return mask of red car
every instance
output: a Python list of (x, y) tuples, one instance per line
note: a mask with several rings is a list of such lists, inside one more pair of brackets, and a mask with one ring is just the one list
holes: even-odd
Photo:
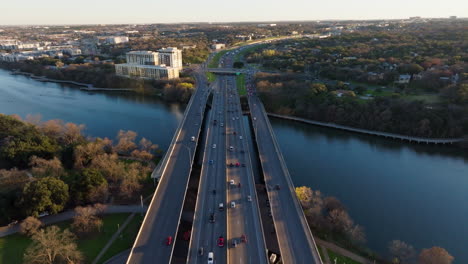
[(241, 166), (240, 165), (240, 163), (238, 162), (234, 165), (237, 167)]
[(172, 236), (168, 236), (166, 240), (166, 245), (171, 245), (172, 243), (172, 239), (173, 241)]
[(224, 247), (224, 238), (221, 236), (220, 236), (217, 241), (217, 245), (220, 247)]
[(247, 243), (247, 239), (245, 234), (244, 233), (241, 237), (241, 242)]

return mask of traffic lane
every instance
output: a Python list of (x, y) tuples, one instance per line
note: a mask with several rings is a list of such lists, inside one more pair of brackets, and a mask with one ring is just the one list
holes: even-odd
[(209, 161), (216, 151), (217, 150), (212, 148), (213, 140), (213, 134), (217, 133), (216, 128), (210, 126), (214, 119), (215, 112), (211, 111), (208, 120), (209, 128), (208, 126), (205, 147), (205, 157), (203, 161), (202, 170), (200, 181), (201, 181), (200, 188), (198, 194), (196, 210), (195, 214), (196, 214), (195, 222), (193, 226), (192, 245), (188, 252), (190, 252), (189, 259), (189, 263), (204, 262), (204, 256), (199, 256), (198, 251), (201, 247), (208, 249), (207, 239), (204, 235), (209, 226), (205, 225), (209, 222), (209, 213), (212, 209), (211, 199), (209, 189), (210, 182), (208, 178), (211, 173), (211, 170), (216, 168), (217, 164), (210, 165), (208, 159)]
[[(247, 226), (248, 231), (251, 241), (249, 244), (249, 251), (255, 251), (259, 258), (255, 259), (256, 263), (266, 263), (267, 261), (266, 247), (263, 234), (263, 229), (261, 225), (261, 218), (260, 213), (257, 206), (258, 202), (255, 189), (255, 185), (254, 174), (252, 170), (252, 166), (250, 158), (250, 153), (247, 140), (245, 136), (246, 132), (243, 120), (240, 120), (239, 125), (241, 133), (244, 137), (244, 140), (240, 140), (242, 148), (245, 150), (245, 154), (243, 156), (243, 162), (246, 166), (244, 172), (244, 181), (246, 188), (244, 188), (244, 193), (242, 200), (245, 204), (245, 213), (250, 215), (250, 219), (252, 219), (252, 224)], [(251, 196), (251, 202), (247, 201), (247, 196)], [(255, 256), (255, 254), (247, 254), (250, 256)], [(251, 258), (250, 263), (255, 260)]]
[[(167, 192), (168, 186), (172, 186), (172, 182), (183, 182), (184, 174), (190, 170), (179, 166), (175, 170), (175, 165), (179, 160), (183, 163), (190, 164), (190, 158), (183, 155), (177, 159), (171, 159), (175, 154), (181, 151), (180, 141), (175, 143), (172, 154), (164, 171), (174, 172), (178, 177), (161, 177), (161, 181), (158, 185), (157, 192), (151, 204), (148, 212), (130, 255), (127, 263), (145, 263), (155, 258), (162, 259), (169, 261), (173, 249), (173, 245), (164, 247), (164, 243), (167, 236), (175, 237), (176, 231), (172, 231), (178, 227), (178, 221), (173, 221), (173, 219), (180, 219), (180, 212), (177, 217), (177, 211), (172, 209), (168, 211), (169, 205), (161, 209), (162, 201), (180, 201), (180, 195), (186, 191), (181, 188), (171, 189), (171, 192)], [(186, 137), (186, 131), (192, 131), (186, 127), (193, 128), (193, 126), (188, 125), (189, 121), (181, 125), (181, 129), (176, 140)], [(186, 122), (189, 116), (193, 115), (193, 108), (189, 108), (187, 114)], [(181, 212), (183, 200), (175, 205)], [(167, 234), (163, 234), (158, 230), (167, 230)], [(169, 217), (159, 217), (160, 214), (167, 216), (172, 215), (173, 218)], [(199, 95), (199, 86), (196, 91), (195, 95)], [(193, 100), (198, 99), (195, 96)], [(154, 250), (155, 246), (157, 250)]]
[[(276, 152), (272, 138), (267, 127), (266, 122), (260, 122), (257, 133), (261, 133), (261, 139), (258, 144), (264, 149), (264, 153), (268, 153), (270, 159), (264, 156), (262, 158), (262, 163), (265, 167), (266, 171), (271, 171), (265, 174), (266, 182), (269, 186), (270, 203), (273, 207), (272, 212), (274, 219), (283, 260), (288, 260), (294, 263), (304, 263), (314, 260), (318, 263), (317, 258), (314, 253), (315, 251), (304, 232), (304, 227), (300, 217), (301, 212), (297, 212), (292, 195), (288, 189), (288, 184), (282, 172), (282, 168)], [(282, 190), (273, 190), (275, 184), (282, 186)], [(301, 247), (303, 250), (296, 250)]]
[[(135, 245), (131, 258), (128, 263), (150, 263), (152, 259), (169, 260), (172, 253), (172, 247), (165, 245), (165, 241), (168, 236), (175, 238), (178, 222), (173, 219), (179, 219), (182, 206), (185, 189), (181, 188), (173, 188), (174, 184), (184, 184), (184, 177), (189, 171), (190, 158), (186, 155), (179, 155), (177, 162), (170, 162), (167, 166), (166, 170), (173, 177), (163, 177), (158, 191), (158, 195), (150, 207), (148, 212), (157, 212), (148, 215), (148, 219), (146, 220), (139, 237), (138, 244)], [(173, 152), (179, 153), (182, 147), (177, 143)], [(187, 164), (184, 166), (176, 166), (176, 163)], [(166, 201), (172, 201), (170, 205), (163, 203)], [(161, 230), (166, 230), (166, 232), (161, 232)], [(171, 187), (171, 191), (167, 190)]]
[[(239, 194), (236, 198), (236, 204), (237, 202), (236, 211), (241, 212), (239, 218), (243, 219), (243, 225), (242, 232), (239, 232), (233, 239), (240, 241), (242, 235), (245, 234), (252, 238), (254, 237), (258, 238), (260, 230), (255, 230), (254, 222), (258, 220), (250, 209), (252, 208), (250, 202), (247, 202), (247, 195), (249, 195), (249, 188), (251, 181), (247, 180), (249, 176), (248, 169), (249, 166), (237, 168), (239, 173), (239, 182), (242, 186), (239, 190)], [(257, 244), (258, 240), (252, 239), (248, 246), (242, 243), (235, 249), (236, 258), (232, 261), (237, 261), (240, 263), (247, 261), (246, 263), (261, 263), (266, 261), (260, 261), (261, 257), (260, 250), (261, 244)], [(235, 119), (233, 122), (235, 131), (237, 131), (237, 135), (233, 136), (235, 143), (235, 154), (236, 158), (235, 161), (245, 164), (249, 164), (250, 160), (247, 160), (248, 152), (242, 155), (238, 153), (240, 149), (246, 150), (244, 140), (240, 140), (240, 136), (245, 136), (245, 131), (243, 127), (242, 119), (235, 112), (234, 114)], [(237, 110), (236, 112), (241, 112), (239, 98), (237, 94), (237, 90), (233, 88), (234, 100), (233, 110)]]

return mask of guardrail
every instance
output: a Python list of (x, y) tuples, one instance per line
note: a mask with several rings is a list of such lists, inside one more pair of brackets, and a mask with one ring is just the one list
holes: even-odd
[(314, 239), (312, 233), (308, 224), (303, 210), (301, 206), (295, 193), (294, 185), (291, 178), (281, 151), (276, 139), (276, 137), (269, 121), (268, 116), (265, 110), (262, 102), (260, 100), (256, 103), (260, 105), (262, 114), (264, 118), (270, 134), (271, 134), (273, 143), (275, 148), (275, 151), (278, 156), (283, 173), (288, 183), (288, 187), (292, 196), (296, 210), (300, 216), (300, 220), (306, 232), (309, 231), (310, 237), (307, 234), (307, 238), (313, 247), (318, 258), (321, 264), (323, 263), (319, 253), (318, 248)]

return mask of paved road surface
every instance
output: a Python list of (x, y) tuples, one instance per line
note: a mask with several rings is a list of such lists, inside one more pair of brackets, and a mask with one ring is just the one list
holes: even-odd
[[(225, 110), (225, 94), (222, 90), (221, 81), (219, 78), (213, 88), (213, 100), (212, 109), (208, 118), (208, 123), (206, 141), (202, 169), (200, 179), (199, 188), (189, 251), (188, 263), (207, 263), (207, 254), (213, 251), (216, 263), (226, 263), (226, 248), (218, 247), (216, 242), (219, 236), (226, 237), (226, 210), (220, 211), (218, 207), (220, 203), (226, 204), (225, 163), (226, 135), (224, 134)], [(210, 222), (210, 214), (214, 214), (215, 222)], [(198, 252), (200, 248), (203, 248), (203, 255)], [(215, 126), (213, 120), (217, 120)]]
[(128, 264), (139, 263), (169, 263), (171, 259), (174, 245), (174, 241), (171, 245), (166, 245), (166, 241), (167, 237), (171, 236), (175, 239), (182, 210), (194, 156), (197, 141), (191, 142), (191, 136), (198, 138), (200, 130), (203, 113), (203, 109), (206, 104), (206, 100), (208, 93), (207, 84), (203, 73), (196, 73), (195, 76), (197, 80), (197, 88), (186, 110), (184, 118), (179, 128), (176, 132), (174, 144), (168, 150), (168, 158), (166, 163), (161, 165), (161, 178), (144, 220), (131, 251), (127, 262)]
[[(227, 145), (234, 148), (227, 151), (227, 163), (236, 165), (227, 168), (227, 181), (233, 180), (235, 184), (228, 187), (228, 203), (235, 202), (235, 208), (228, 208), (228, 263), (232, 264), (253, 263), (268, 263), (266, 248), (261, 220), (255, 188), (254, 175), (252, 169), (250, 158), (250, 152), (245, 137), (247, 134), (245, 131), (239, 97), (236, 85), (236, 79), (232, 76), (227, 76), (226, 80), (228, 96), (226, 129), (227, 137)], [(241, 239), (244, 234), (247, 239), (247, 243), (241, 243)], [(235, 248), (233, 245), (234, 239), (238, 244)], [(240, 167), (236, 167), (237, 163), (239, 163)], [(248, 198), (250, 195), (250, 202)]]
[[(256, 136), (258, 149), (262, 166), (276, 231), (282, 259), (284, 263), (322, 263), (312, 235), (307, 223), (305, 217), (295, 194), (294, 186), (291, 180), (278, 146), (265, 111), (261, 102), (256, 96), (249, 96), (249, 102), (252, 118), (255, 118), (254, 125), (254, 132)], [(276, 184), (279, 186), (280, 190), (275, 189)]]

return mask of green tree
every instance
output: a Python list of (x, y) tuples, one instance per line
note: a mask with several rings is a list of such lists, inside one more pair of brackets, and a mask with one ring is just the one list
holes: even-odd
[(68, 185), (61, 180), (53, 177), (46, 177), (26, 184), (21, 195), (20, 203), (26, 215), (31, 215), (37, 217), (42, 212), (46, 211), (52, 214), (56, 214), (62, 210), (67, 202), (69, 197), (68, 189)]
[(72, 186), (73, 199), (76, 204), (82, 204), (99, 202), (103, 202), (107, 197), (108, 184), (107, 181), (99, 170), (94, 168), (85, 168), (77, 178), (75, 183)]
[(51, 159), (53, 155), (59, 148), (56, 142), (41, 133), (35, 126), (6, 115), (0, 114), (0, 160), (4, 160), (8, 167), (27, 167), (31, 157), (35, 155), (41, 158)]

